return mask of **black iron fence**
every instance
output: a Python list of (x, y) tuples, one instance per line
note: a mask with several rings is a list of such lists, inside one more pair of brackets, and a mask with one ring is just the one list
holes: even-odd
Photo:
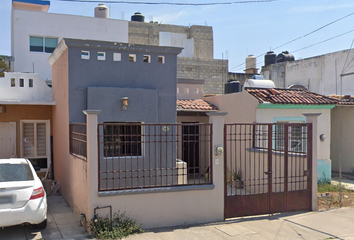
[(70, 154), (72, 154), (76, 156), (85, 160), (86, 160), (87, 154), (87, 147), (86, 128), (86, 124), (78, 123), (70, 123), (69, 126), (70, 149)]
[(212, 149), (212, 124), (153, 124), (131, 123), (106, 123), (98, 125), (98, 137), (99, 147), (98, 151), (99, 167), (99, 191), (107, 191), (127, 189), (162, 187), (189, 185), (212, 184), (212, 167), (211, 163)]

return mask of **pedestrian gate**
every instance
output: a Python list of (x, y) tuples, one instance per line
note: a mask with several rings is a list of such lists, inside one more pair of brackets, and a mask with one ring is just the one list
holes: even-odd
[(307, 123), (277, 123), (275, 124), (225, 124), (224, 131), (225, 177), (225, 208), (224, 217), (227, 218), (254, 215), (267, 214), (298, 210), (311, 210), (311, 184), (312, 162), (312, 125)]

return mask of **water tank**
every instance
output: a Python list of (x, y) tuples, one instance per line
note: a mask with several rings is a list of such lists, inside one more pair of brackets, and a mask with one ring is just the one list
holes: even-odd
[(260, 80), (252, 79), (248, 79), (245, 81), (244, 88), (248, 87), (249, 88), (275, 88), (275, 85), (273, 81), (269, 80)]
[(265, 67), (276, 63), (276, 55), (273, 51), (269, 51), (265, 56)]
[(144, 14), (143, 16), (140, 12), (135, 12), (135, 14), (131, 16), (131, 21), (142, 22), (146, 21), (145, 20)]
[(246, 70), (251, 69), (256, 69), (256, 57), (253, 55), (249, 55), (246, 59)]
[(276, 56), (276, 61), (277, 63), (289, 61), (293, 61), (295, 60), (294, 56), (287, 51), (283, 51), (282, 53), (278, 54), (277, 58)]
[(95, 8), (95, 17), (100, 18), (109, 18), (109, 9), (104, 4), (100, 4), (96, 7)]
[(224, 93), (227, 94), (238, 92), (241, 92), (241, 83), (238, 81), (234, 80), (230, 80), (229, 82), (225, 84), (225, 89)]

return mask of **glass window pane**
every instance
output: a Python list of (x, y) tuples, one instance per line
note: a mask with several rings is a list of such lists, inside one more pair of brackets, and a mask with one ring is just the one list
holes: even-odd
[(34, 180), (34, 178), (31, 170), (28, 164), (0, 164), (0, 182), (20, 181), (27, 181)]
[(50, 53), (52, 53), (57, 46), (58, 44), (58, 39), (56, 38), (45, 38), (45, 52)]
[(33, 87), (33, 79), (29, 79), (29, 87)]
[(18, 79), (20, 80), (19, 86), (22, 87), (24, 87), (24, 79), (22, 78)]
[(23, 156), (26, 157), (34, 157), (34, 123), (24, 123), (23, 126)]
[(43, 38), (41, 37), (34, 37), (30, 36), (30, 51), (39, 52), (43, 52)]
[(46, 124), (44, 123), (37, 123), (37, 156), (46, 156)]

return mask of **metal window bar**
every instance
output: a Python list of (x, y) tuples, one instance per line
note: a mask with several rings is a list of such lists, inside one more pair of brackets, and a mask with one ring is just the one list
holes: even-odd
[(70, 123), (69, 126), (69, 141), (70, 145), (69, 148), (70, 154), (72, 154), (84, 160), (86, 160), (87, 156), (87, 147), (86, 128), (86, 124), (80, 123)]
[(154, 124), (132, 123), (104, 123), (98, 125), (99, 185), (99, 191), (107, 191), (128, 189), (132, 189), (194, 185), (212, 184), (212, 124), (206, 124), (187, 123), (181, 124)]

